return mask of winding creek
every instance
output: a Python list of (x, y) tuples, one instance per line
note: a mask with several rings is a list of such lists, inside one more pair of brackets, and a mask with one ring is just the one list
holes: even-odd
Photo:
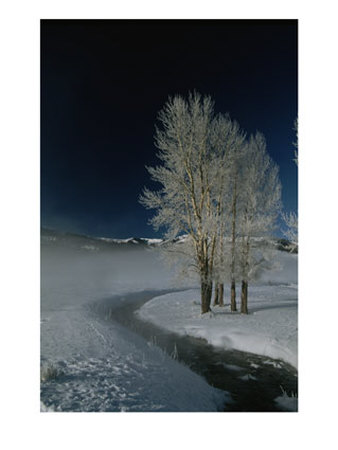
[(208, 344), (205, 340), (186, 336), (181, 336), (139, 319), (135, 313), (142, 305), (156, 296), (174, 291), (172, 290), (146, 291), (105, 299), (93, 306), (96, 312), (117, 322), (157, 346), (192, 370), (205, 378), (209, 384), (217, 388), (230, 392), (233, 402), (224, 410), (235, 412), (274, 412), (281, 411), (274, 399), (282, 394), (282, 389), (289, 394), (298, 392), (298, 377), (296, 369), (284, 362), (266, 357), (233, 350), (218, 349)]

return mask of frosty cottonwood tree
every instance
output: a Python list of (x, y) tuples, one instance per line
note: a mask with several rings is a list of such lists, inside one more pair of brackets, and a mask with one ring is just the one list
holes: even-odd
[(234, 312), (237, 310), (236, 301), (236, 274), (235, 276), (236, 269), (235, 267), (236, 263), (236, 241), (237, 235), (236, 228), (237, 220), (238, 198), (242, 188), (241, 184), (242, 184), (240, 177), (241, 173), (241, 167), (245, 161), (244, 156), (246, 148), (244, 144), (245, 135), (237, 131), (237, 138), (234, 143), (229, 149), (227, 156), (227, 165), (229, 172), (228, 182), (229, 202), (229, 206), (230, 210), (226, 218), (223, 219), (231, 218), (231, 261), (230, 265), (231, 291), (231, 311)]
[(172, 239), (182, 232), (188, 234), (192, 244), (192, 251), (191, 256), (195, 268), (200, 277), (201, 289), (201, 312), (206, 314), (210, 309), (215, 253), (216, 249), (218, 232), (215, 220), (219, 206), (215, 194), (215, 175), (217, 171), (215, 164), (215, 156), (218, 150), (216, 135), (219, 130), (216, 125), (213, 109), (213, 103), (210, 97), (202, 97), (199, 93), (189, 94), (187, 101), (178, 95), (169, 99), (159, 114), (161, 128), (156, 128), (155, 139), (155, 144), (160, 150), (157, 156), (162, 162), (161, 166), (147, 168), (153, 180), (161, 184), (162, 188), (157, 191), (144, 190), (140, 200), (145, 207), (155, 209), (156, 213), (151, 221), (156, 230), (163, 225), (167, 230), (166, 237)]
[[(166, 227), (166, 238), (172, 239), (183, 233), (188, 235), (189, 241), (185, 248), (185, 254), (191, 261), (200, 278), (201, 290), (201, 313), (210, 311), (212, 284), (216, 280), (216, 293), (219, 304), (223, 294), (222, 286), (225, 273), (229, 271), (232, 290), (231, 303), (232, 311), (236, 311), (235, 294), (235, 277), (240, 273), (242, 280), (242, 301), (241, 312), (247, 313), (247, 289), (254, 261), (250, 251), (252, 237), (270, 230), (276, 217), (280, 199), (280, 187), (277, 168), (267, 154), (264, 137), (259, 134), (251, 138), (249, 143), (245, 143), (245, 135), (240, 129), (237, 123), (230, 120), (228, 116), (214, 115), (212, 100), (194, 92), (186, 100), (179, 96), (169, 99), (159, 114), (161, 128), (156, 128), (155, 144), (159, 149), (158, 157), (162, 165), (147, 168), (153, 180), (161, 184), (161, 188), (155, 192), (145, 188), (140, 200), (145, 207), (157, 210), (151, 221), (155, 229)], [(230, 231), (231, 237), (231, 247), (230, 256), (223, 253), (230, 247), (225, 245), (225, 234)]]
[[(288, 213), (282, 213), (282, 218), (285, 223), (287, 228), (284, 232), (285, 235), (290, 242), (290, 251), (294, 251), (298, 246), (298, 217), (297, 213), (292, 212)], [(298, 118), (296, 118), (294, 124), (294, 129), (296, 133), (296, 141), (294, 142), (295, 152), (295, 156), (294, 161), (298, 167)]]
[[(236, 211), (238, 199), (238, 194), (241, 188), (240, 169), (245, 152), (246, 147), (245, 134), (240, 128), (236, 121), (232, 121), (228, 115), (217, 117), (217, 135), (222, 144), (217, 147), (216, 156), (220, 160), (215, 162), (219, 170), (215, 178), (216, 188), (216, 196), (219, 195), (219, 208), (216, 220), (218, 225), (219, 239), (219, 243), (216, 254), (217, 268), (215, 276), (216, 276), (215, 296), (214, 304), (224, 305), (223, 301), (224, 289), (223, 285), (224, 279), (230, 276), (231, 290), (231, 311), (236, 311), (236, 302), (235, 285), (236, 281), (235, 270), (236, 225)], [(227, 234), (231, 237), (231, 248), (225, 244), (225, 238)], [(230, 261), (228, 256), (231, 255)]]
[(266, 144), (264, 136), (260, 133), (256, 133), (256, 135), (250, 138), (246, 153), (245, 162), (242, 168), (242, 182), (240, 194), (238, 218), (238, 228), (240, 237), (239, 256), (239, 263), (242, 282), (241, 303), (241, 312), (247, 314), (248, 312), (248, 282), (252, 278), (258, 263), (252, 253), (252, 238), (263, 236), (272, 230), (279, 213), (281, 205), (281, 186), (279, 178), (279, 171), (278, 167), (271, 159), (266, 150)]

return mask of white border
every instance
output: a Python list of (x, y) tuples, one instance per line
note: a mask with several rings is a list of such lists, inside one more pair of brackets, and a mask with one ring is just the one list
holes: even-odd
[[(331, 449), (335, 440), (335, 409), (337, 398), (335, 383), (336, 351), (330, 344), (336, 342), (337, 295), (335, 291), (336, 275), (336, 216), (337, 143), (334, 135), (337, 127), (337, 27), (333, 1), (307, 2), (286, 1), (186, 2), (181, 0), (168, 2), (127, 1), (123, 3), (108, 1), (7, 1), (1, 3), (1, 84), (1, 213), (1, 239), (6, 251), (2, 253), (3, 290), (1, 316), (2, 370), (1, 395), (3, 416), (1, 441), (9, 440), (6, 448), (46, 448), (50, 449), (123, 447), (170, 448), (181, 447), (215, 448), (223, 445), (232, 448), (268, 449), (300, 448), (309, 444)], [(85, 414), (43, 414), (39, 412), (39, 229), (39, 18), (248, 18), (300, 18), (300, 151), (300, 300), (300, 413), (296, 414)]]

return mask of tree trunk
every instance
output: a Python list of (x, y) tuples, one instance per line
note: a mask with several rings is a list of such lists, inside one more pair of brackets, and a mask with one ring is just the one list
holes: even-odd
[(241, 301), (241, 313), (246, 314), (248, 314), (248, 282), (243, 280), (242, 282)]
[(224, 285), (225, 284), (221, 283), (217, 286), (219, 286), (218, 292), (218, 296), (219, 306), (224, 306)]
[(232, 280), (231, 283), (231, 312), (235, 312), (237, 311), (236, 298), (236, 287), (235, 280)]
[(236, 226), (237, 204), (237, 172), (236, 172), (234, 180), (233, 202), (232, 207), (232, 232), (231, 255), (231, 312), (237, 312), (236, 299), (235, 273), (235, 263), (236, 235)]
[(212, 310), (210, 308), (212, 293), (212, 282), (206, 282), (202, 281), (201, 284), (201, 313), (203, 314), (208, 312)]
[(219, 285), (220, 287), (219, 283), (217, 283), (215, 284), (214, 295), (214, 302), (213, 304), (214, 306), (219, 305)]

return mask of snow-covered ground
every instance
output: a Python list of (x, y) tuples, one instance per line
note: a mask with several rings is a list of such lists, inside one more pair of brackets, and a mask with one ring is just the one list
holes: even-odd
[(204, 379), (166, 355), (156, 347), (114, 322), (94, 313), (90, 306), (98, 303), (104, 298), (149, 289), (161, 289), (174, 287), (172, 276), (154, 254), (143, 249), (100, 251), (92, 252), (86, 244), (80, 247), (58, 246), (53, 239), (42, 244), (41, 262), (41, 411), (216, 411), (223, 406), (228, 397), (222, 392), (208, 385)]
[[(213, 307), (213, 312), (205, 315), (200, 315), (200, 291), (196, 289), (163, 295), (153, 299), (144, 305), (138, 312), (139, 317), (181, 335), (189, 335), (205, 339), (211, 344), (219, 347), (230, 348), (282, 360), (297, 368), (297, 273), (297, 256), (279, 252), (277, 256), (281, 263), (278, 271), (266, 273), (261, 281), (249, 286), (249, 316), (230, 312), (229, 305), (222, 307)], [(228, 300), (230, 294), (226, 292)]]
[(211, 344), (218, 347), (229, 348), (261, 355), (276, 359), (281, 359), (297, 368), (297, 289), (293, 286), (255, 286), (250, 289), (250, 315), (231, 313), (229, 307), (214, 307), (212, 313), (200, 315), (200, 291), (196, 289), (182, 292), (167, 294), (153, 299), (142, 307), (138, 313), (141, 318), (181, 335), (189, 335), (205, 339)]
[[(279, 251), (280, 269), (264, 274), (260, 282), (249, 287), (249, 315), (231, 314), (228, 308), (213, 308), (213, 314), (200, 316), (199, 293), (198, 288), (162, 295), (156, 295), (165, 289), (179, 289), (194, 285), (191, 280), (186, 284), (181, 285), (154, 251), (128, 241), (112, 246), (110, 241), (101, 241), (100, 246), (85, 238), (69, 236), (60, 240), (58, 236), (49, 235), (42, 240), (41, 265), (41, 411), (217, 411), (230, 400), (230, 396), (208, 385), (204, 379), (168, 356), (157, 347), (98, 312), (108, 298), (114, 298), (117, 306), (129, 293), (153, 291), (155, 298), (144, 305), (138, 313), (143, 319), (180, 334), (187, 334), (205, 339), (213, 345), (241, 350), (283, 360), (297, 367), (297, 256)], [(281, 408), (288, 408), (283, 397)]]
[(42, 369), (43, 374), (50, 366), (56, 373), (56, 377), (43, 382), (41, 386), (42, 405), (57, 411), (215, 411), (221, 407), (225, 396), (211, 387), (200, 377), (167, 356), (156, 347), (146, 343), (113, 322), (92, 317), (92, 313), (80, 310), (58, 311), (51, 315), (50, 320), (44, 323), (42, 330), (48, 342), (44, 345)]

